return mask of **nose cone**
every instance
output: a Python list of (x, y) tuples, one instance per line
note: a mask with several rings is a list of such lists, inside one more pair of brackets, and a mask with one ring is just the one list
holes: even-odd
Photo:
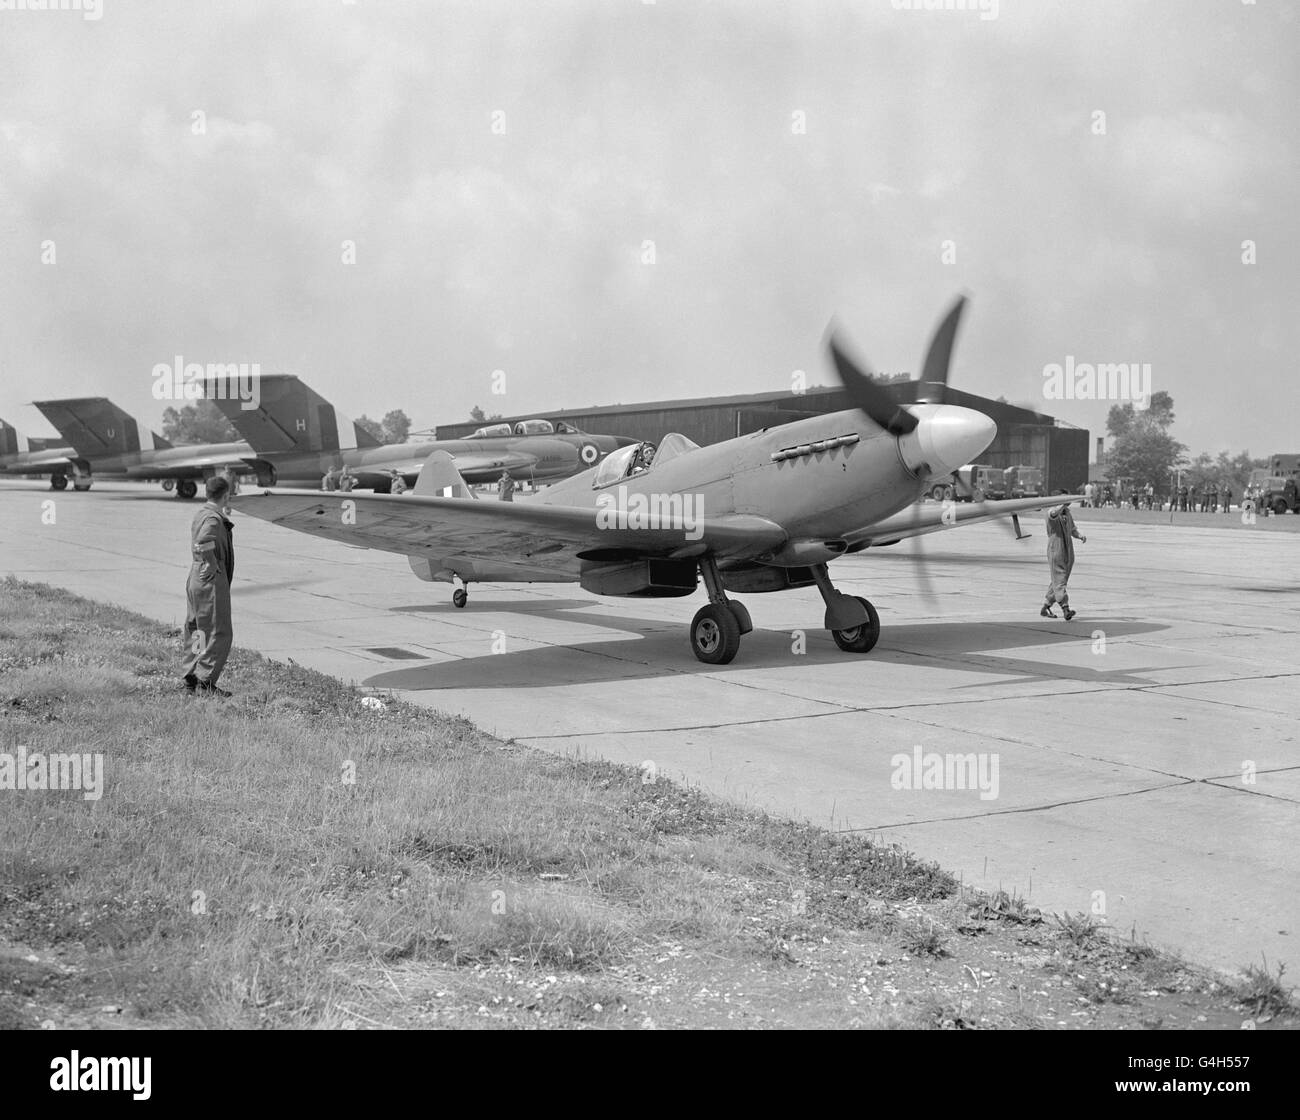
[(909, 409), (920, 421), (915, 430), (900, 440), (905, 460), (910, 470), (932, 476), (950, 473), (975, 460), (991, 444), (997, 433), (997, 426), (991, 418), (976, 410), (954, 405), (918, 405)]

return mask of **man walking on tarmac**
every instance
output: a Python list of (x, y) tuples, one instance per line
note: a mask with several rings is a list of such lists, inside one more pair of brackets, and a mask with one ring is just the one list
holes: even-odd
[(1067, 585), (1074, 561), (1073, 537), (1086, 544), (1086, 538), (1079, 533), (1074, 522), (1067, 503), (1048, 511), (1046, 518), (1049, 563), (1051, 574), (1051, 581), (1040, 613), (1041, 617), (1056, 618), (1051, 609), (1053, 603), (1060, 603), (1066, 621), (1072, 620), (1076, 613), (1069, 606)]
[(205, 483), (207, 501), (195, 514), (191, 529), (192, 564), (186, 584), (187, 616), (183, 634), (186, 650), (184, 681), (187, 693), (225, 698), (232, 694), (218, 687), (218, 681), (227, 660), (233, 637), (231, 614), (230, 584), (234, 567), (232, 522), (226, 518), (229, 483), (225, 476), (213, 475)]

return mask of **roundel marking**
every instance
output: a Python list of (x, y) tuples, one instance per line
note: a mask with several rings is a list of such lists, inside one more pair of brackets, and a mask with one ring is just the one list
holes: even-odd
[(594, 444), (586, 443), (581, 447), (580, 456), (583, 462), (589, 465), (594, 464), (599, 457), (599, 450)]

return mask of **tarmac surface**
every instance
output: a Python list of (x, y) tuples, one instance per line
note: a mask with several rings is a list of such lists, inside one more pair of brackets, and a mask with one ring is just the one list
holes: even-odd
[[(1221, 529), (1240, 516), (1080, 513), (1072, 623), (1037, 616), (1048, 577), (1040, 514), (1023, 519), (1033, 538), (1017, 542), (1002, 525), (973, 526), (832, 563), (835, 585), (876, 603), (884, 632), (871, 655), (842, 654), (819, 625), (823, 608), (816, 590), (744, 597), (756, 624), (731, 666), (705, 667), (691, 653), (685, 627), (704, 599), (600, 599), (567, 585), (472, 586), (467, 609), (452, 607), (449, 586), (416, 581), (403, 558), (346, 547), (236, 516), (235, 642), (471, 720), (491, 733), (551, 751), (602, 757), (689, 782), (733, 800), (830, 827), (866, 831), (937, 861), (971, 885), (1017, 892), (1047, 912), (1092, 912), (1117, 929), (1223, 969), (1293, 961), (1300, 932), (1300, 752), (1296, 689), (1300, 668), (1300, 538), (1287, 518)], [(189, 523), (195, 508), (149, 485), (97, 483), (90, 493), (53, 493), (38, 481), (1, 480), (0, 574), (49, 583), (177, 625), (183, 623)], [(934, 759), (974, 755), (970, 782), (960, 764), (926, 789)], [(225, 679), (233, 690), (256, 687), (253, 681)]]

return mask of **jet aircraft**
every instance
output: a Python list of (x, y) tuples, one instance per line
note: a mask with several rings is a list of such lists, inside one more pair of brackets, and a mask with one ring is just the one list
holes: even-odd
[(90, 484), (89, 477), (83, 474), (75, 461), (75, 453), (71, 447), (59, 445), (58, 440), (27, 436), (0, 419), (0, 473), (19, 475), (50, 475), (52, 489), (63, 490), (67, 487), (69, 474), (73, 475), (74, 489), (86, 490)]
[(198, 481), (222, 470), (255, 475), (260, 485), (271, 485), (275, 479), (258, 461), (248, 443), (198, 444), (175, 446), (104, 397), (33, 402), (74, 450), (71, 460), (85, 476), (83, 489), (89, 489), (93, 475), (142, 480), (162, 480), (166, 489), (174, 484), (178, 498), (194, 498)]
[(430, 453), (441, 449), (453, 456), (461, 476), (473, 483), (496, 482), (506, 470), (517, 480), (548, 481), (568, 477), (593, 465), (620, 447), (636, 442), (620, 437), (587, 434), (568, 425), (540, 419), (488, 426), (463, 439), (418, 441), (383, 445), (295, 375), (261, 375), (257, 406), (247, 410), (237, 393), (232, 393), (216, 379), (206, 381), (206, 393), (257, 452), (257, 458), (269, 468), (271, 478), (283, 485), (316, 487), (327, 470), (347, 467), (358, 487), (388, 494), (396, 477), (413, 484)]
[(985, 451), (996, 435), (995, 421), (974, 409), (944, 403), (952, 347), (965, 298), (956, 302), (931, 341), (922, 377), (930, 400), (906, 406), (895, 403), (831, 336), (829, 352), (855, 409), (803, 419), (702, 448), (676, 432), (663, 438), (649, 466), (644, 446), (626, 446), (589, 471), (556, 484), (528, 501), (475, 501), (449, 456), (435, 451), (425, 463), (412, 496), (352, 496), (342, 502), (316, 494), (247, 493), (233, 500), (237, 511), (309, 534), (405, 555), (418, 578), (456, 583), (453, 602), (464, 607), (469, 582), (575, 582), (594, 594), (650, 597), (691, 595), (702, 578), (709, 601), (692, 619), (689, 638), (696, 658), (713, 665), (732, 661), (752, 623), (748, 608), (729, 596), (815, 586), (825, 602), (824, 627), (843, 651), (865, 653), (877, 643), (881, 623), (872, 602), (835, 589), (827, 567), (836, 558), (967, 523), (1015, 515), (1077, 498), (1063, 497), (918, 505), (933, 480), (950, 474)]

